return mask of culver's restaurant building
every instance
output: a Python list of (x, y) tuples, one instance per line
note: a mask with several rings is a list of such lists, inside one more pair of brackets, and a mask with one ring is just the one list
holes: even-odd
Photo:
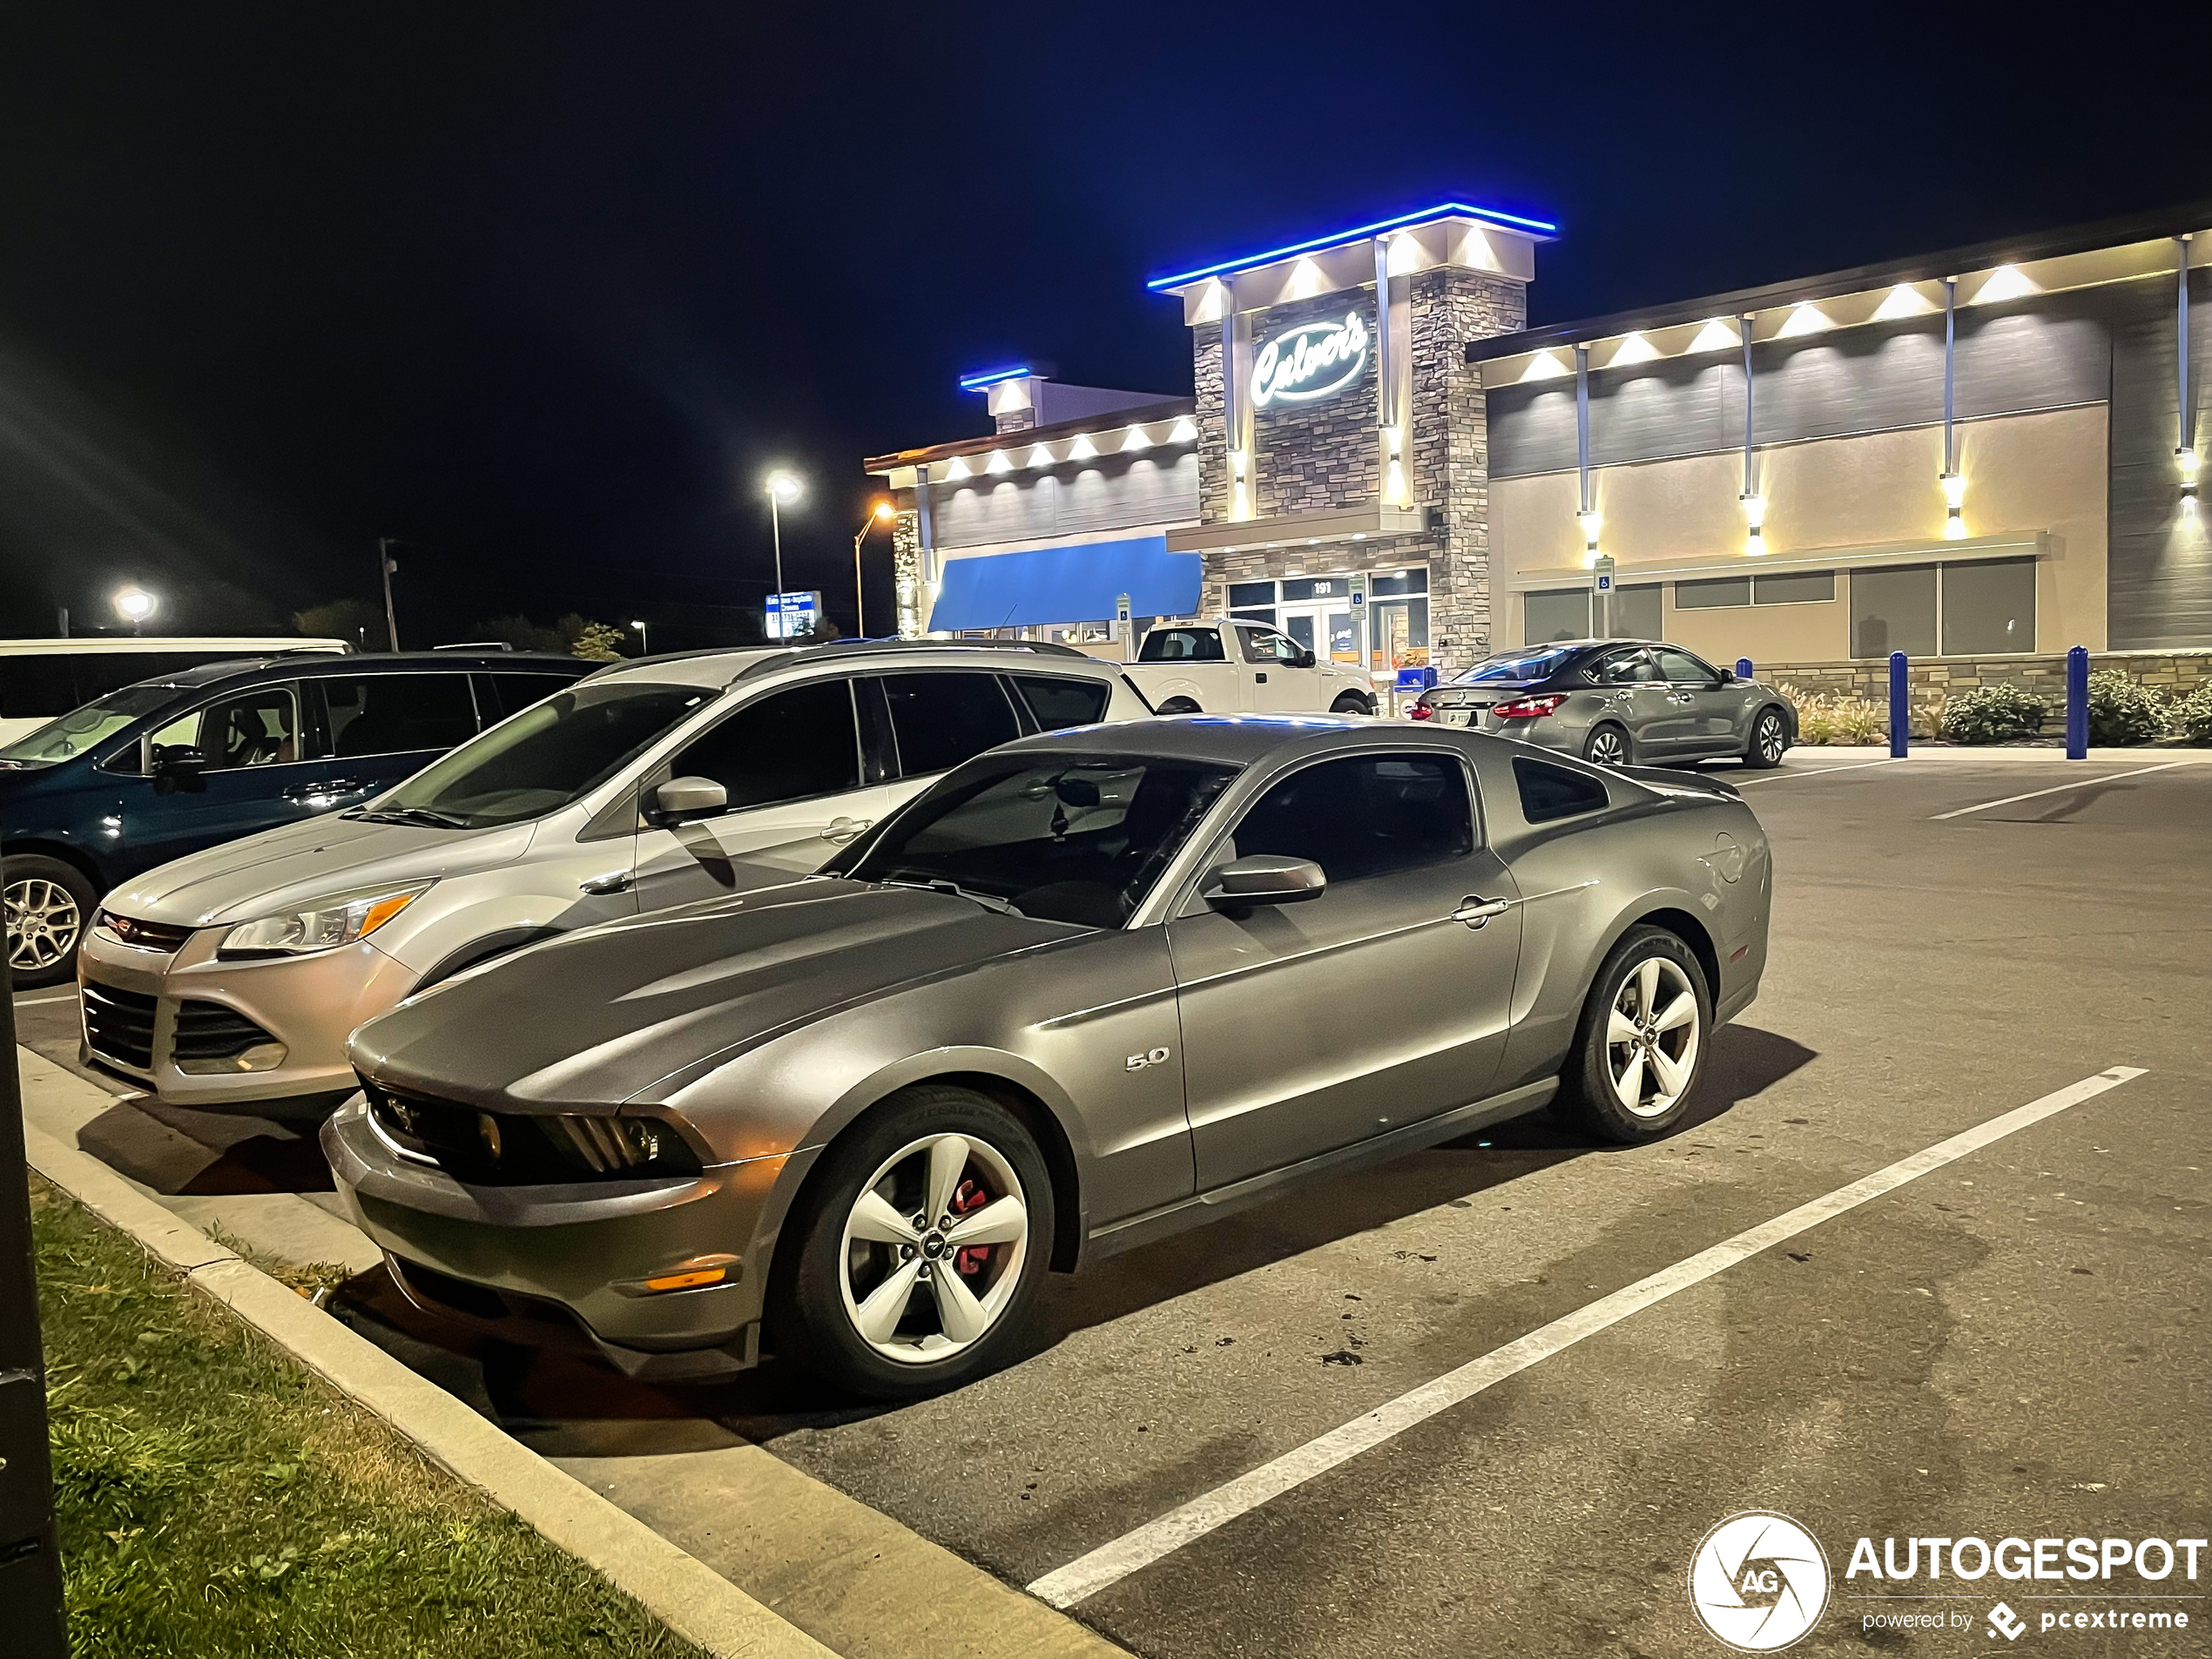
[[(2196, 419), (2212, 351), (2203, 343), (2212, 206), (1973, 247), (1533, 331), (1525, 297), (1552, 226), (1457, 203), (1157, 280), (1150, 286), (1179, 303), (1193, 349), (1193, 395), (1186, 401), (1064, 387), (1016, 370), (988, 383), (996, 433), (869, 462), (899, 491), (902, 628), (960, 631), (1016, 626), (1103, 635), (1123, 590), (1139, 616), (1225, 611), (1264, 618), (1379, 677), (1432, 664), (1448, 673), (1494, 650), (1602, 632), (1668, 638), (1720, 663), (1743, 657), (1808, 687), (1871, 687), (1894, 649), (1938, 682), (2055, 678), (2065, 648), (2078, 644), (2154, 684), (2186, 688), (2212, 666), (2212, 553), (2195, 499)], [(1591, 597), (1589, 568), (1602, 555), (1617, 566), (1609, 617)], [(1039, 554), (988, 583), (962, 563)], [(1160, 580), (1140, 592), (1128, 542)]]

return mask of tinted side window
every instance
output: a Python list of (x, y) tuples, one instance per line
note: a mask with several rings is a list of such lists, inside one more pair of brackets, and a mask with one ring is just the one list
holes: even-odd
[(1303, 768), (1273, 786), (1249, 810), (1233, 834), (1235, 857), (1268, 854), (1312, 860), (1336, 883), (1437, 865), (1468, 854), (1474, 846), (1472, 806), (1464, 768), (1454, 757), (1435, 753), (1349, 757)]
[(1614, 653), (1603, 658), (1591, 671), (1591, 678), (1595, 683), (1604, 685), (1656, 682), (1662, 678), (1649, 654), (1643, 651), (1637, 650)]
[(571, 681), (561, 676), (543, 674), (495, 674), (478, 677), (481, 681), (489, 682), (496, 691), (496, 707), (484, 710), (486, 722), (512, 715), (566, 687)]
[(1040, 730), (1049, 731), (1097, 723), (1103, 718), (1110, 700), (1110, 686), (1103, 681), (1040, 676), (1017, 676), (1013, 678)]
[(995, 676), (973, 672), (935, 672), (884, 676), (882, 685), (888, 699), (902, 773), (909, 777), (945, 771), (1020, 735), (1016, 718)]
[(1144, 662), (1226, 661), (1218, 631), (1212, 628), (1158, 628), (1147, 634), (1141, 647), (1139, 660)]
[(327, 713), (330, 753), (341, 759), (450, 749), (474, 736), (478, 729), (473, 698), (466, 673), (401, 673), (334, 677), (320, 681)]
[(1533, 825), (1602, 810), (1610, 803), (1606, 787), (1595, 779), (1540, 760), (1516, 756), (1513, 764), (1524, 818)]
[(859, 755), (851, 690), (841, 678), (795, 687), (748, 704), (681, 751), (671, 763), (671, 776), (703, 776), (724, 785), (731, 810), (766, 806), (860, 788)]
[(1716, 684), (1718, 673), (1686, 652), (1670, 648), (1662, 648), (1654, 653), (1662, 676), (1668, 681), (1679, 684)]

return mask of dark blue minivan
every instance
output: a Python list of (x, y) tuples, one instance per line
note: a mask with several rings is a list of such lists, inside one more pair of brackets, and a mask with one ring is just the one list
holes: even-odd
[(0, 848), (10, 968), (18, 988), (56, 983), (72, 974), (78, 942), (100, 895), (148, 868), (233, 839), (361, 801), (420, 770), (440, 754), (604, 664), (570, 658), (474, 651), (348, 656), (294, 653), (206, 664), (114, 691), (0, 748)]

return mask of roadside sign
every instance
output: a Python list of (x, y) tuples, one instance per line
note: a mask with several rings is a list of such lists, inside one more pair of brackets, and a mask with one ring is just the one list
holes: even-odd
[(1616, 562), (1609, 556), (1600, 555), (1593, 565), (1591, 570), (1591, 588), (1594, 594), (1606, 595), (1614, 590)]
[(1364, 607), (1367, 593), (1367, 577), (1363, 573), (1354, 573), (1349, 577), (1350, 602), (1353, 607)]
[(770, 639), (786, 639), (812, 634), (821, 610), (821, 594), (816, 590), (770, 594), (765, 603), (765, 633)]

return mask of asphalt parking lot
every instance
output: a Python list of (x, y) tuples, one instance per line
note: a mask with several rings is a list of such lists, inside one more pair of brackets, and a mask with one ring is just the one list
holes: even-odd
[[(900, 1642), (842, 1629), (832, 1561), (794, 1567), (799, 1526), (759, 1494), (840, 1494), (863, 1555), (877, 1518), (1056, 1602), (1132, 1652), (1174, 1659), (1245, 1655), (1694, 1654), (1723, 1650), (1692, 1619), (1683, 1581), (1699, 1538), (1732, 1512), (1771, 1507), (1803, 1521), (1830, 1553), (1837, 1598), (1800, 1652), (1863, 1651), (1859, 1600), (1884, 1588), (1842, 1573), (1858, 1535), (2202, 1535), (2208, 1500), (2204, 1398), (2212, 1058), (2212, 765), (2198, 756), (1927, 753), (1902, 764), (1802, 750), (1783, 772), (1737, 774), (1775, 841), (1777, 882), (1771, 963), (1761, 999), (1717, 1039), (1691, 1125), (1655, 1146), (1598, 1149), (1539, 1116), (1291, 1196), (1052, 1285), (1045, 1343), (1023, 1364), (952, 1395), (888, 1411), (827, 1402), (775, 1366), (715, 1389), (645, 1389), (577, 1361), (487, 1351), (401, 1310), (374, 1271), (358, 1283), (352, 1317), (520, 1435), (844, 1652), (963, 1652), (957, 1576)], [(84, 1143), (161, 1189), (318, 1195), (313, 1144), (285, 1125), (118, 1109), (85, 1130)], [(1994, 1119), (2058, 1095), (2065, 1103), (1700, 1277), (1699, 1253)], [(66, 997), (17, 999), (24, 1041), (56, 1060), (74, 1050)], [(1384, 1412), (1352, 1455), (1325, 1437)], [(808, 1480), (763, 1484), (760, 1451)], [(1964, 1635), (1927, 1639), (1927, 1651), (1982, 1652)]]

